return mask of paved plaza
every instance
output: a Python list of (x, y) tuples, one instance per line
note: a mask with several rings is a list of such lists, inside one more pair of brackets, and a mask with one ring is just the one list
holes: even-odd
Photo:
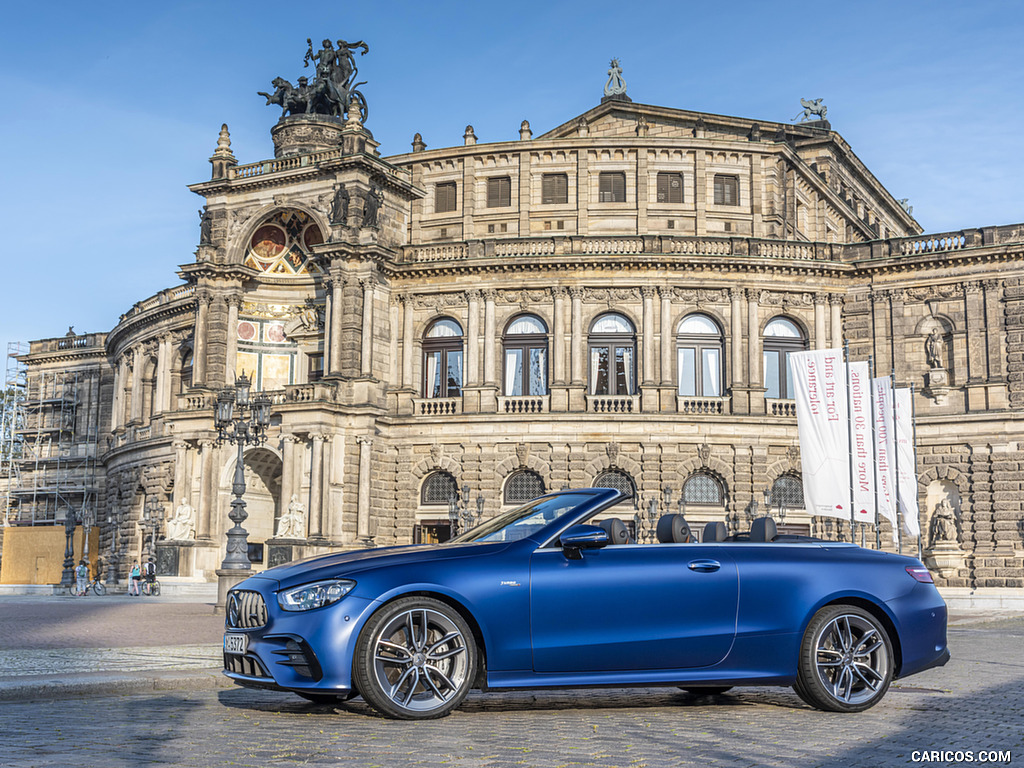
[[(881, 705), (858, 715), (826, 714), (808, 708), (787, 688), (750, 688), (702, 699), (674, 689), (600, 690), (474, 694), (449, 718), (420, 724), (381, 719), (359, 700), (336, 706), (317, 706), (292, 695), (232, 688), (216, 671), (220, 622), (209, 605), (166, 602), (126, 603), (124, 597), (87, 604), (57, 600), (0, 601), (0, 691), (17, 692), (0, 703), (0, 766), (86, 768), (157, 765), (198, 767), (229, 766), (459, 766), (465, 768), (501, 768), (516, 766), (588, 766), (642, 768), (658, 766), (868, 766), (959, 764), (948, 759), (922, 760), (919, 751), (971, 752), (977, 765), (981, 751), (1010, 752), (1011, 764), (1024, 762), (1024, 616), (954, 617), (949, 634), (953, 658), (948, 665), (896, 683)], [(28, 648), (19, 615), (39, 611), (49, 614), (54, 632), (69, 632), (76, 622), (94, 627), (92, 649)], [(146, 628), (125, 634), (122, 622), (139, 620), (138, 611), (146, 614)], [(133, 645), (102, 647), (104, 625), (108, 640), (130, 637)], [(57, 679), (66, 682), (64, 690), (42, 684)]]

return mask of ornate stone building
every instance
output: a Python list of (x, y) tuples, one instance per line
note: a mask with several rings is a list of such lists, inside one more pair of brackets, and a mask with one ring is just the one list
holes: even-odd
[[(77, 391), (71, 451), (94, 439), (95, 467), (67, 470), (83, 488), (92, 483), (101, 553), (123, 552), (121, 572), (154, 530), (161, 571), (183, 579), (210, 580), (223, 557), (235, 448), (217, 444), (212, 414), (217, 392), (243, 372), (274, 399), (269, 441), (245, 451), (249, 539), (256, 566), (338, 548), (403, 544), (446, 537), (450, 495), (487, 516), (546, 490), (607, 483), (634, 491), (640, 519), (653, 499), (676, 510), (681, 497), (692, 522), (725, 518), (733, 530), (745, 529), (753, 502), (785, 510), (784, 529), (834, 537), (842, 531), (803, 512), (796, 425), (785, 356), (793, 350), (850, 344), (851, 360), (872, 358), (877, 372), (916, 387), (918, 469), (925, 555), (946, 585), (980, 587), (1021, 586), (1024, 461), (1024, 224), (926, 235), (825, 120), (785, 125), (635, 103), (620, 93), (540, 136), (524, 120), (517, 141), (482, 142), (467, 125), (463, 145), (429, 150), (418, 133), (409, 153), (382, 158), (359, 113), (285, 115), (272, 129), (275, 158), (239, 165), (222, 127), (209, 180), (190, 187), (206, 201), (195, 258), (177, 273), (184, 283), (137, 302), (109, 333), (38, 340), (19, 359), (27, 369), (28, 403), (46, 400), (38, 382), (55, 371), (90, 371), (91, 388)], [(7, 528), (59, 521), (62, 505), (40, 511), (26, 500), (27, 470), (7, 493)], [(140, 527), (148, 505), (161, 519)]]

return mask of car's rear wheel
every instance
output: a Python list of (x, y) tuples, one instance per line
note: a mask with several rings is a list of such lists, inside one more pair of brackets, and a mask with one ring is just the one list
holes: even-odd
[(476, 675), (477, 651), (472, 632), (458, 611), (441, 601), (426, 597), (411, 597), (398, 600), (383, 607), (369, 619), (358, 638), (353, 665), (353, 678), (365, 701), (382, 714), (399, 719), (432, 719), (446, 715), (464, 700)]
[(722, 694), (732, 689), (733, 686), (680, 686), (681, 690), (685, 691), (696, 696), (709, 696)]
[(839, 712), (856, 712), (866, 710), (883, 698), (893, 678), (893, 650), (888, 634), (880, 621), (867, 611), (855, 606), (833, 605), (820, 609), (810, 621), (802, 642), (795, 691), (806, 703), (821, 710)]

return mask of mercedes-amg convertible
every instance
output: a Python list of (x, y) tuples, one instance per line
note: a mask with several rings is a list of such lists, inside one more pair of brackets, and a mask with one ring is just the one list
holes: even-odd
[(681, 515), (666, 515), (657, 522), (657, 543), (635, 544), (614, 506), (624, 499), (617, 490), (595, 488), (552, 493), (502, 514), (445, 543), (350, 551), (281, 565), (248, 578), (227, 593), (224, 673), (239, 685), (288, 691), (324, 704), (360, 695), (376, 710), (395, 719), (441, 718), (460, 704), (471, 689), (601, 686), (676, 686), (696, 695), (718, 694), (739, 685), (791, 686), (810, 706), (837, 712), (858, 712), (878, 703), (894, 680), (946, 663), (946, 607), (925, 567), (916, 559), (829, 541), (778, 535), (771, 517), (757, 518), (748, 533), (728, 536), (723, 523), (708, 523), (697, 543)]

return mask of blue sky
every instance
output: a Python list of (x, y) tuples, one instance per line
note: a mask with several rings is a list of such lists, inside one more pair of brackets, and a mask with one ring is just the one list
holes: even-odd
[(193, 260), (201, 202), (185, 185), (205, 180), (221, 123), (227, 123), (241, 164), (273, 156), (269, 132), (280, 111), (257, 96), (277, 74), (294, 81), (301, 73), (306, 38), (366, 40), (371, 52), (357, 60), (370, 108), (369, 127), (386, 155), (406, 152), (415, 131), (433, 148), (458, 144), (468, 122), (482, 141), (515, 139), (524, 118), (538, 135), (599, 103), (610, 57), (620, 57), (630, 97), (636, 102), (785, 122), (799, 112), (799, 98), (824, 98), (831, 124), (897, 199), (907, 197), (926, 232), (1024, 221), (1020, 181), (1024, 176), (1024, 68), (1018, 50), (1024, 35), (1024, 5), (1017, 2), (678, 2), (393, 2), (210, 2), (10, 3), (0, 33), (0, 75), (5, 86), (0, 128), (3, 176), (0, 199), (7, 214), (8, 246), (0, 289), (0, 352), (12, 341), (62, 335), (72, 323), (79, 332), (108, 331), (134, 302), (178, 283), (177, 266)]

